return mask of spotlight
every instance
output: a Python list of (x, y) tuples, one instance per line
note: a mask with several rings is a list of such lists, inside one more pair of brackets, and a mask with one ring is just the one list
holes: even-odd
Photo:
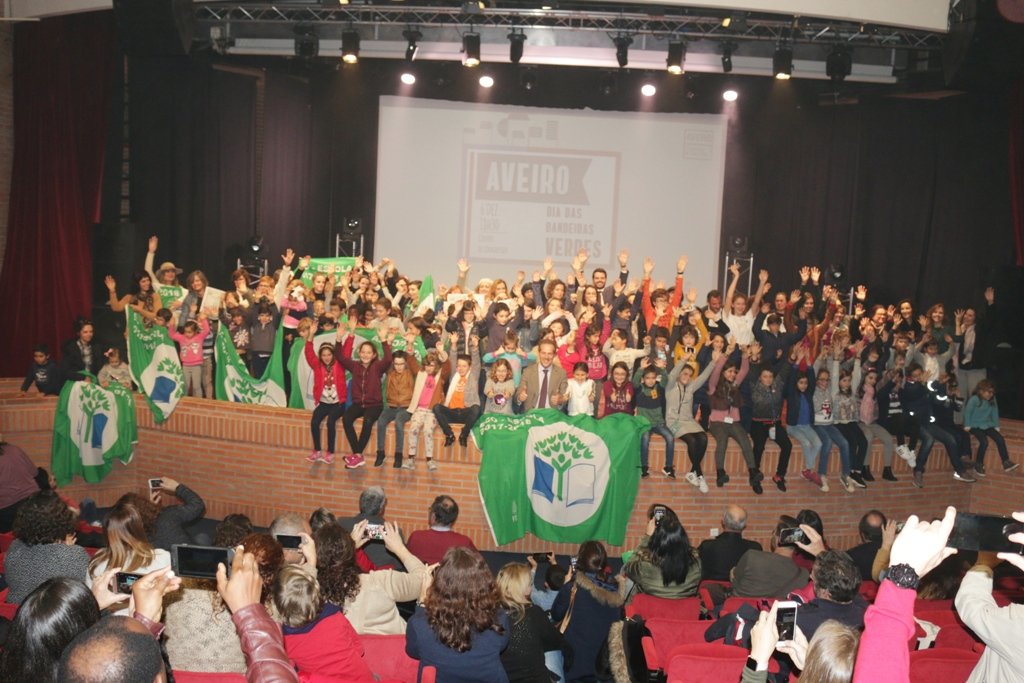
[(738, 92), (732, 89), (728, 89), (723, 92), (722, 96), (724, 101), (730, 102), (735, 102), (738, 98)]
[(619, 67), (622, 68), (626, 67), (628, 63), (628, 50), (633, 41), (629, 35), (625, 34), (619, 34), (613, 38), (613, 42), (616, 48), (616, 56)]
[(667, 70), (670, 74), (677, 75), (684, 73), (684, 64), (687, 47), (685, 42), (679, 41), (674, 41), (669, 43), (668, 52), (668, 56), (666, 62), (667, 66)]
[(462, 3), (462, 12), (466, 14), (482, 14), (486, 6), (485, 2), (478, 0), (467, 0)]
[(410, 72), (405, 72), (401, 74), (400, 79), (402, 83), (408, 85), (412, 85), (416, 83), (416, 78), (414, 74)]
[(467, 67), (476, 67), (481, 63), (480, 54), (480, 37), (479, 33), (469, 32), (464, 34), (462, 39), (463, 49), (463, 65)]
[(408, 29), (403, 31), (402, 35), (407, 41), (407, 46), (405, 52), (405, 60), (408, 62), (412, 62), (416, 57), (418, 49), (417, 41), (423, 38), (421, 31), (413, 29)]
[(832, 50), (827, 57), (826, 64), (826, 73), (833, 83), (837, 84), (843, 82), (847, 76), (849, 76), (852, 70), (852, 53), (844, 46), (837, 45)]
[(513, 28), (511, 32), (507, 35), (510, 45), (510, 61), (515, 64), (519, 64), (522, 58), (524, 50), (524, 45), (526, 37), (522, 30), (517, 31)]
[(649, 82), (647, 82), (642, 85), (641, 90), (641, 94), (646, 97), (651, 97), (655, 95), (657, 91), (656, 86)]
[(254, 256), (260, 254), (263, 248), (263, 239), (261, 235), (255, 233), (250, 239), (248, 243), (248, 247)]
[(319, 39), (313, 28), (308, 26), (299, 26), (295, 28), (294, 50), (297, 57), (310, 60), (315, 59), (319, 53)]
[(494, 79), (492, 76), (484, 74), (479, 78), (479, 82), (480, 86), (485, 88), (489, 88), (493, 87), (494, 83)]
[(792, 62), (793, 58), (793, 52), (791, 47), (783, 45), (779, 45), (776, 49), (773, 55), (773, 73), (775, 78), (781, 80), (787, 80), (791, 77), (793, 66)]
[(845, 281), (846, 273), (845, 264), (833, 263), (828, 266), (825, 273), (825, 284), (842, 285)]
[(731, 15), (723, 18), (721, 22), (721, 26), (724, 28), (729, 28), (732, 22), (732, 18)]
[(342, 45), (341, 49), (343, 62), (347, 64), (354, 64), (358, 62), (358, 58), (360, 46), (360, 36), (358, 32), (352, 29), (349, 29), (342, 32)]
[(732, 55), (738, 46), (734, 41), (727, 41), (721, 44), (722, 51), (721, 60), (723, 73), (730, 73), (733, 69)]
[(535, 69), (527, 69), (520, 75), (520, 86), (527, 91), (531, 91), (537, 87), (537, 75)]

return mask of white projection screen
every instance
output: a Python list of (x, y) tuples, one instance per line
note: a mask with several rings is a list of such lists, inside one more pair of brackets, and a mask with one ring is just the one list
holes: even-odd
[(537, 108), (384, 96), (380, 101), (375, 240), (375, 258), (390, 257), (403, 273), (416, 277), (431, 274), (436, 283), (454, 283), (459, 257), (470, 261), (469, 286), (484, 277), (514, 280), (517, 270), (525, 271), (529, 280), (548, 254), (554, 259), (558, 276), (564, 278), (578, 249), (588, 249), (587, 276), (595, 267), (604, 266), (612, 277), (618, 272), (617, 255), (622, 248), (630, 252), (631, 279), (642, 277), (642, 257), (651, 256), (655, 262), (654, 280), (673, 281), (678, 255), (689, 255), (685, 287), (695, 286), (702, 294), (716, 286), (717, 279), (727, 118), (720, 115), (666, 114)]

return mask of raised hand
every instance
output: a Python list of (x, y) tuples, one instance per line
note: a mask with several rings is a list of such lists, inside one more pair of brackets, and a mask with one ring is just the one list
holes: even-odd
[(643, 270), (645, 278), (649, 278), (654, 269), (654, 261), (649, 257), (645, 257), (643, 261)]
[(866, 301), (868, 291), (865, 285), (861, 284), (856, 287), (855, 291), (855, 295), (856, 299), (862, 302)]
[(761, 269), (758, 274), (758, 278), (759, 282), (763, 284), (767, 282), (769, 277), (769, 272), (765, 269)]
[[(998, 554), (999, 558), (1008, 562), (1020, 569), (1024, 571), (1024, 556), (1016, 553), (1003, 552)], [(1009, 541), (1015, 543), (1024, 544), (1024, 533), (1013, 533), (1008, 536)], [(1019, 522), (1024, 522), (1024, 512), (1015, 512), (1012, 517)]]
[(584, 266), (589, 258), (589, 254), (585, 248), (580, 248), (576, 256), (576, 260), (580, 263), (580, 267)]
[(918, 323), (922, 330), (926, 330), (930, 329), (930, 322), (927, 316), (923, 315), (918, 315)]
[(470, 267), (468, 261), (464, 258), (460, 258), (457, 262), (458, 270), (461, 276), (468, 272)]
[(817, 285), (820, 279), (821, 274), (821, 270), (816, 266), (810, 268), (811, 279), (814, 285)]
[(681, 273), (684, 272), (686, 267), (688, 263), (688, 256), (682, 254), (677, 261), (677, 272)]
[(691, 305), (695, 305), (698, 295), (698, 291), (695, 287), (691, 287), (687, 293), (686, 299)]
[(543, 262), (543, 269), (545, 274), (550, 273), (553, 268), (553, 260), (551, 256), (546, 256)]
[(286, 267), (290, 267), (293, 261), (295, 256), (295, 252), (289, 247), (281, 257), (283, 262)]
[(618, 261), (621, 269), (627, 268), (629, 254), (628, 250), (620, 250), (618, 257)]
[(108, 275), (104, 277), (104, 283), (107, 288), (110, 292), (114, 292), (116, 289), (116, 281), (112, 276)]
[(890, 555), (890, 565), (907, 564), (913, 568), (919, 577), (923, 577), (947, 557), (957, 552), (956, 549), (945, 547), (954, 524), (957, 509), (951, 506), (946, 509), (945, 517), (941, 520), (929, 523), (921, 521), (916, 515), (911, 515), (907, 520), (902, 531), (894, 541)]
[(729, 272), (733, 275), (734, 278), (738, 278), (740, 274), (740, 266), (738, 262), (734, 262), (728, 267)]
[(299, 263), (299, 270), (305, 270), (308, 266), (311, 259), (311, 255), (307, 255), (300, 258)]
[(995, 291), (993, 287), (987, 287), (984, 292), (984, 296), (986, 301), (988, 305), (994, 304), (995, 298)]
[(158, 243), (158, 238), (155, 236), (151, 236), (148, 241), (148, 250), (150, 253), (154, 253), (157, 251)]
[(799, 271), (800, 280), (802, 285), (806, 285), (810, 278), (810, 268), (807, 266), (802, 266)]

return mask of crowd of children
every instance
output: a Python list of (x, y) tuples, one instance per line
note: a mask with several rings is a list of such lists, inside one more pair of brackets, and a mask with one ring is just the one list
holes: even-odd
[[(988, 441), (994, 441), (1005, 469), (1014, 469), (999, 431), (994, 387), (984, 376), (990, 313), (958, 309), (950, 322), (941, 303), (916, 318), (909, 300), (890, 306), (868, 303), (867, 287), (858, 286), (846, 302), (815, 266), (799, 269), (797, 287), (768, 299), (770, 273), (761, 269), (752, 296), (739, 291), (740, 265), (733, 263), (725, 296), (713, 289), (700, 309), (697, 289), (683, 290), (687, 257), (678, 258), (673, 285), (653, 281), (654, 260), (645, 257), (641, 280), (629, 280), (629, 252), (618, 254), (619, 272), (612, 277), (601, 267), (586, 275), (587, 251), (577, 253), (563, 281), (548, 258), (530, 279), (520, 270), (512, 282), (485, 278), (468, 288), (469, 263), (459, 259), (456, 284), (438, 287), (435, 306), (421, 305), (421, 281), (404, 276), (388, 258), (375, 265), (359, 257), (349, 271), (316, 273), (309, 288), (301, 278), (310, 261), (287, 250), (280, 270), (250, 283), (246, 271), (235, 271), (220, 310), (200, 310), (208, 284), (205, 274), (194, 270), (179, 284), (181, 270), (168, 261), (153, 271), (157, 241), (152, 237), (144, 271), (135, 275), (131, 294), (118, 298), (114, 279), (106, 278), (112, 308), (133, 307), (149, 325), (165, 325), (179, 348), (189, 395), (211, 397), (215, 327), (225, 325), (240, 356), (257, 378), (266, 370), (279, 324), (287, 344), (302, 343), (315, 380), (311, 462), (335, 462), (335, 423), (341, 419), (348, 444), (345, 467), (363, 467), (373, 425), (379, 421), (374, 466), (385, 464), (386, 425), (395, 423), (394, 468), (414, 469), (421, 436), (427, 468), (434, 471), (433, 433), (440, 428), (445, 446), (466, 445), (471, 428), (483, 413), (512, 414), (526, 410), (523, 369), (538, 361), (537, 349), (550, 340), (569, 381), (542, 404), (577, 415), (637, 414), (651, 422), (637, 458), (643, 477), (649, 476), (648, 450), (651, 433), (665, 440), (664, 476), (674, 478), (679, 441), (690, 459), (684, 478), (704, 494), (709, 490), (702, 467), (709, 432), (715, 439), (716, 485), (730, 482), (724, 459), (729, 439), (739, 445), (753, 491), (763, 493), (762, 454), (769, 439), (781, 448), (772, 483), (784, 492), (793, 437), (802, 447), (802, 477), (825, 492), (832, 445), (840, 453), (840, 485), (849, 493), (875, 480), (866, 458), (873, 440), (884, 446), (884, 480), (896, 481), (891, 466), (894, 452), (913, 468), (914, 485), (922, 488), (924, 468), (935, 441), (942, 443), (960, 482), (984, 476)], [(63, 380), (44, 346), (38, 348), (22, 390), (35, 383), (43, 393), (58, 393)], [(132, 383), (126, 366), (113, 348), (99, 374), (100, 382)], [(81, 334), (67, 346), (84, 360), (95, 355)], [(181, 287), (183, 298), (162, 302), (156, 288)], [(374, 330), (382, 346), (356, 341), (360, 327)], [(335, 342), (313, 347), (316, 330), (336, 331)], [(327, 420), (327, 451), (321, 448), (320, 423)], [(992, 288), (984, 292), (988, 309), (995, 304)], [(971, 434), (979, 446), (973, 458)], [(463, 425), (458, 438), (451, 424)]]

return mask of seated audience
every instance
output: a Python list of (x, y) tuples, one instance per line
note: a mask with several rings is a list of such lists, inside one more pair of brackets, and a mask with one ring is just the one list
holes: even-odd
[[(301, 535), (311, 536), (312, 532), (309, 522), (298, 515), (293, 513), (287, 513), (278, 516), (273, 520), (269, 529), (269, 534), (276, 539), (280, 535), (302, 536)], [(284, 564), (306, 564), (307, 558), (300, 548), (283, 548)]]
[(705, 540), (698, 546), (703, 580), (730, 581), (732, 570), (747, 550), (762, 550), (761, 544), (755, 541), (742, 538), (742, 534), (747, 524), (747, 511), (738, 505), (730, 505), (726, 510), (721, 520), (722, 532), (715, 538)]
[[(361, 492), (359, 499), (359, 512), (355, 517), (341, 518), (337, 521), (347, 532), (352, 532), (357, 523), (366, 521), (372, 524), (381, 525), (385, 523), (385, 517), (388, 500), (384, 488), (379, 486), (371, 486)], [(390, 567), (401, 569), (402, 564), (399, 558), (389, 551), (384, 541), (380, 539), (369, 539), (361, 548), (372, 563), (379, 568)], [(399, 536), (405, 538), (400, 528), (398, 528)]]
[(449, 495), (438, 495), (429, 508), (428, 519), (429, 530), (417, 530), (410, 535), (408, 545), (410, 551), (425, 563), (432, 564), (440, 561), (451, 547), (464, 547), (477, 550), (469, 537), (451, 530), (459, 515), (458, 503)]
[(868, 605), (858, 592), (861, 581), (859, 572), (856, 566), (847, 554), (841, 551), (827, 550), (817, 556), (811, 574), (813, 585), (814, 598), (800, 607), (797, 613), (797, 624), (806, 637), (811, 638), (821, 624), (831, 619), (860, 630), (863, 626), (863, 615)]
[(780, 544), (780, 532), (784, 529), (800, 526), (795, 518), (782, 516), (771, 536), (770, 551), (749, 550), (740, 559), (732, 573), (732, 595), (744, 597), (772, 597), (783, 600), (790, 592), (808, 585), (809, 572), (793, 562), (794, 546)]
[(19, 508), (14, 524), (15, 539), (9, 547), (4, 560), (4, 573), (9, 589), (6, 599), (8, 603), (19, 604), (34, 590), (48, 579), (56, 577), (84, 580), (89, 567), (89, 557), (82, 547), (75, 545), (75, 516), (53, 491), (36, 491)]
[(862, 543), (850, 549), (847, 553), (857, 566), (863, 580), (874, 580), (872, 573), (872, 565), (877, 554), (881, 547), (883, 538), (883, 529), (887, 522), (885, 515), (878, 510), (873, 509), (863, 515), (858, 526), (859, 535)]
[(641, 540), (636, 552), (623, 567), (623, 574), (634, 583), (630, 597), (635, 593), (643, 593), (662, 598), (681, 598), (695, 596), (701, 579), (701, 561), (696, 551), (691, 545), (685, 529), (675, 515), (666, 513), (659, 521), (655, 516), (649, 520), (646, 534)]
[(776, 624), (777, 602), (772, 608), (761, 612), (751, 631), (751, 657), (743, 671), (740, 683), (761, 683), (768, 680), (768, 663), (776, 650), (787, 655), (794, 666), (800, 671), (799, 680), (803, 683), (849, 683), (853, 676), (860, 635), (856, 628), (833, 620), (827, 620), (819, 626), (809, 643), (799, 626), (795, 627), (795, 637), (791, 640), (780, 642)]
[(420, 660), (420, 675), (424, 666), (435, 666), (437, 680), (447, 683), (474, 683), (480, 681), (506, 683), (508, 679), (499, 656), (509, 642), (509, 620), (500, 603), (500, 597), (492, 574), (483, 558), (476, 550), (463, 547), (451, 547), (433, 573), (425, 577), (417, 610), (409, 622), (406, 634), (406, 652), (410, 657)]
[(35, 481), (36, 466), (22, 449), (12, 444), (4, 442), (0, 437), (0, 533), (9, 533), (13, 528), (16, 513), (20, 504), (40, 489)]
[(510, 625), (509, 643), (500, 658), (511, 683), (551, 683), (554, 675), (561, 676), (561, 671), (552, 671), (546, 665), (545, 652), (556, 652), (560, 657), (563, 637), (541, 608), (531, 602), (532, 581), (533, 573), (526, 564), (510, 563), (501, 569), (496, 577), (502, 605), (508, 613)]

